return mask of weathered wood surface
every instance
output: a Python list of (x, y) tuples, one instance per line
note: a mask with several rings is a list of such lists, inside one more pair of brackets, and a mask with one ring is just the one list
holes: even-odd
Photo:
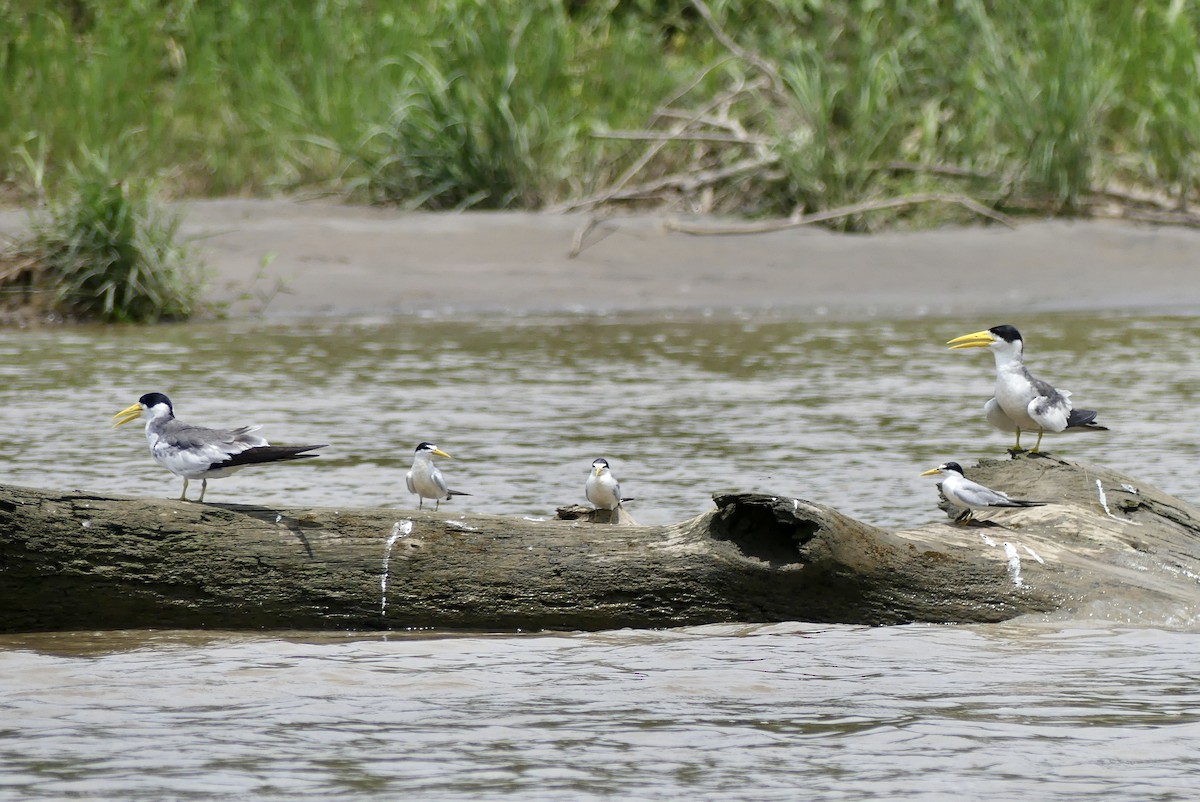
[[(995, 523), (961, 528), (948, 520), (894, 533), (849, 518), (828, 507), (785, 496), (744, 494), (715, 496), (716, 509), (670, 526), (629, 526), (383, 509), (286, 509), (110, 497), (0, 486), (0, 631), (100, 628), (346, 628), (591, 629), (786, 620), (883, 624), (910, 622), (988, 622), (1041, 611), (1122, 618), (1117, 612), (1146, 608), (1192, 610), (1200, 600), (1200, 510), (1103, 468), (1039, 457), (987, 462), (967, 471), (970, 477), (1017, 496), (1057, 502), (1049, 506), (994, 515)], [(1101, 506), (1096, 479), (1104, 489), (1109, 513)], [(931, 516), (939, 516), (930, 482)]]

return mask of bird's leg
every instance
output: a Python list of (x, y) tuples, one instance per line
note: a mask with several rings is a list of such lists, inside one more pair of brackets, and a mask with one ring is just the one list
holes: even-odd
[(202, 503), (206, 489), (207, 483), (207, 479), (202, 477), (202, 488), (200, 496), (197, 503)]
[(435, 512), (436, 510), (437, 512), (440, 507), (440, 499), (435, 499)]
[(1040, 445), (1045, 430), (1039, 430), (1038, 437), (1035, 445), (1033, 449), (1032, 448), (1032, 453), (1037, 453), (1040, 449)]
[(186, 494), (188, 486), (188, 479), (184, 478), (183, 481), (183, 485), (181, 495), (178, 500), (183, 501), (187, 501)]
[(1021, 449), (1020, 442), (1021, 430), (1017, 428), (1016, 433), (1014, 450), (1020, 453)]
[(419, 496), (419, 510), (423, 510), (423, 496)]
[(955, 522), (963, 526), (969, 525), (972, 519), (973, 511), (969, 508), (956, 519)]

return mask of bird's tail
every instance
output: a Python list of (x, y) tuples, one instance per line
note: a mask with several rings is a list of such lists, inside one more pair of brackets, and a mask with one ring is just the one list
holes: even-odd
[(325, 445), (289, 446), (273, 446), (269, 445), (251, 448), (234, 455), (219, 465), (223, 467), (229, 467), (233, 466), (311, 458), (320, 456), (316, 454), (303, 453), (316, 449), (328, 447)]
[(1067, 429), (1073, 428), (1091, 431), (1107, 431), (1108, 428), (1095, 422), (1098, 413), (1096, 411), (1083, 409), (1072, 409), (1067, 418)]
[(468, 496), (473, 495), (466, 492), (450, 489), (446, 492), (448, 493), (447, 499), (451, 496)]
[(1009, 499), (1007, 503), (1004, 506), (1026, 508), (1031, 507), (1044, 506), (1050, 504), (1051, 502), (1036, 501), (1013, 499)]

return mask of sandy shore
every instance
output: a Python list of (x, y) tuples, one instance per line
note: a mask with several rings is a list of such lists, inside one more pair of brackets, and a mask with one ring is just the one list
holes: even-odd
[[(696, 236), (664, 231), (661, 217), (615, 217), (591, 230), (578, 257), (569, 258), (574, 238), (588, 217), (514, 213), (434, 214), (296, 201), (220, 200), (188, 202), (183, 233), (195, 239), (214, 275), (213, 296), (229, 301), (256, 289), (271, 316), (438, 312), (446, 313), (768, 308), (838, 316), (950, 314), (1119, 309), (1185, 310), (1200, 307), (1200, 232), (1176, 228), (1154, 228), (1107, 222), (1034, 222), (1012, 230), (995, 226), (857, 236), (806, 228), (749, 236)], [(11, 233), (25, 224), (23, 212), (0, 212), (0, 233)], [(234, 309), (250, 313), (263, 302), (243, 300)]]

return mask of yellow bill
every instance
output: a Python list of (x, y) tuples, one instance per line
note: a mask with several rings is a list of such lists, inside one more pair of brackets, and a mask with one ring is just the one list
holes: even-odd
[(958, 337), (949, 341), (947, 344), (951, 350), (981, 347), (989, 347), (996, 339), (989, 330), (983, 330)]
[(112, 416), (114, 421), (113, 426), (115, 428), (137, 419), (141, 416), (142, 409), (140, 403), (135, 403)]

